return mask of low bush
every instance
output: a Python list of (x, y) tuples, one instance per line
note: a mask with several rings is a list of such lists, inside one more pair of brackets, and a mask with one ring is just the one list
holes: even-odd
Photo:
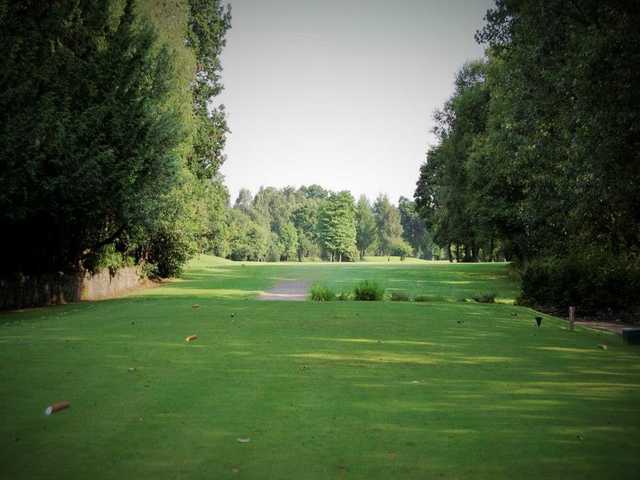
[(394, 301), (410, 301), (410, 298), (407, 292), (397, 291), (391, 293), (391, 300)]
[(490, 292), (488, 293), (484, 293), (476, 294), (472, 297), (474, 301), (478, 302), (479, 303), (495, 303), (495, 301), (496, 293)]
[(334, 292), (328, 287), (324, 285), (318, 284), (314, 284), (311, 288), (311, 300), (316, 301), (330, 301), (334, 300), (336, 296)]
[(363, 280), (354, 289), (354, 299), (360, 301), (378, 301), (383, 300), (384, 296), (384, 289), (374, 281)]
[(425, 295), (417, 295), (414, 299), (415, 302), (434, 302), (445, 301), (445, 298), (441, 296)]
[(542, 259), (530, 262), (522, 271), (522, 294), (518, 300), (519, 304), (535, 306), (550, 307), (564, 311), (570, 305), (575, 306), (581, 314), (596, 314), (611, 311), (630, 311), (640, 306), (640, 259), (624, 255), (617, 256), (600, 252), (591, 253), (582, 252), (562, 258), (555, 257)]
[(391, 255), (395, 256), (399, 256), (401, 261), (404, 261), (407, 257), (411, 256), (413, 252), (413, 248), (409, 243), (402, 239), (398, 239), (393, 241), (391, 247)]
[(351, 293), (349, 292), (344, 291), (342, 292), (341, 292), (336, 295), (336, 300), (341, 301), (346, 301), (351, 300)]

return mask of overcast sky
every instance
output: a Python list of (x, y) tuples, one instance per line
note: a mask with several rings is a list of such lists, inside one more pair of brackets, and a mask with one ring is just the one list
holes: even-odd
[(432, 143), (432, 113), (452, 94), (454, 73), (464, 62), (482, 56), (482, 47), (474, 42), (474, 32), (482, 26), (484, 14), (493, 2), (485, 0), (231, 0), (232, 22), (223, 56), (223, 82), (226, 89), (219, 99), (227, 108), (230, 130), (226, 150), (227, 160), (222, 168), (233, 202), (240, 188), (249, 188), (254, 194), (261, 185), (281, 187), (316, 183), (333, 190), (349, 190), (357, 197), (361, 192), (374, 199), (379, 193), (387, 193), (395, 203), (400, 195), (412, 198), (419, 170), (428, 144)]

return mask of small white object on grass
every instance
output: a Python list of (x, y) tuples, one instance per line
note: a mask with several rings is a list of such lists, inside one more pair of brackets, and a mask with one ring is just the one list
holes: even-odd
[(237, 441), (240, 443), (249, 443), (251, 441), (250, 438), (246, 437), (248, 438), (237, 438)]

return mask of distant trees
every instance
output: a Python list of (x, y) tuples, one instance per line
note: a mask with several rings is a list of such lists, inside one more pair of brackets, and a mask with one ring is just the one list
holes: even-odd
[(279, 243), (280, 258), (285, 261), (292, 260), (298, 257), (299, 241), (297, 231), (293, 223), (288, 222), (280, 228), (278, 239)]
[(355, 215), (355, 208), (353, 196), (348, 191), (343, 191), (338, 193), (331, 193), (327, 199), (322, 203), (319, 214), (318, 225), (318, 236), (320, 244), (328, 255), (330, 261), (354, 260), (356, 256), (356, 238)]
[(398, 209), (403, 232), (403, 238), (411, 247), (415, 256), (420, 258), (429, 259), (433, 258), (434, 245), (431, 236), (428, 231), (424, 219), (419, 215), (414, 202), (404, 197), (400, 197), (398, 205)]
[(375, 217), (377, 238), (377, 247), (379, 255), (392, 255), (392, 248), (401, 238), (403, 232), (399, 212), (391, 203), (386, 195), (380, 194), (376, 200), (373, 207)]
[(359, 255), (362, 259), (366, 253), (376, 240), (377, 230), (376, 222), (372, 208), (366, 196), (361, 195), (358, 200), (356, 207), (356, 243)]
[[(414, 248), (404, 240), (399, 211), (386, 196), (381, 196), (376, 204), (379, 208), (375, 213), (367, 197), (361, 196), (356, 204), (350, 191), (332, 192), (317, 185), (296, 188), (288, 187), (278, 189), (271, 187), (263, 187), (253, 196), (247, 189), (242, 189), (226, 217), (225, 227), (220, 230), (227, 240), (217, 243), (213, 252), (237, 260), (282, 261), (313, 259), (323, 259), (329, 261), (354, 261), (367, 255), (380, 253), (381, 233), (387, 236), (383, 239), (386, 255), (396, 255), (403, 258), (415, 254)], [(427, 245), (428, 233), (416, 227), (415, 239), (419, 243)], [(252, 249), (252, 243), (245, 240), (249, 234), (261, 240)], [(420, 219), (416, 216), (415, 223), (421, 223)], [(219, 248), (220, 243), (224, 244), (224, 248)]]
[(301, 189), (302, 198), (298, 203), (292, 213), (292, 222), (296, 229), (298, 241), (297, 254), (298, 262), (306, 258), (320, 257), (320, 248), (318, 244), (318, 239), (317, 228), (320, 201), (317, 198), (305, 196)]
[(253, 198), (251, 192), (247, 189), (241, 189), (235, 202), (234, 207), (241, 210), (246, 213), (250, 211)]
[(632, 291), (640, 285), (640, 190), (636, 187), (640, 178), (640, 100), (636, 85), (640, 84), (640, 30), (640, 11), (634, 3), (612, 0), (575, 2), (526, 0), (517, 2), (499, 0), (487, 14), (487, 24), (477, 35), (478, 40), (488, 46), (486, 59), (465, 65), (456, 78), (454, 94), (436, 116), (438, 143), (428, 151), (415, 195), (418, 210), (434, 234), (435, 241), (461, 260), (491, 259), (497, 255), (517, 262), (522, 271), (525, 300), (558, 305), (572, 302), (586, 310), (638, 304)]

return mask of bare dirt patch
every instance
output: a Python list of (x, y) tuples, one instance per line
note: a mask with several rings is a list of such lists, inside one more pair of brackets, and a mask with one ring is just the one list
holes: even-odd
[(584, 321), (576, 321), (575, 324), (585, 327), (597, 330), (608, 331), (621, 335), (623, 328), (633, 327), (634, 325), (617, 322), (595, 321), (586, 320)]
[(286, 281), (282, 281), (278, 283), (270, 290), (259, 295), (257, 300), (274, 301), (303, 301), (307, 299), (309, 284), (309, 282), (301, 280), (290, 280)]

